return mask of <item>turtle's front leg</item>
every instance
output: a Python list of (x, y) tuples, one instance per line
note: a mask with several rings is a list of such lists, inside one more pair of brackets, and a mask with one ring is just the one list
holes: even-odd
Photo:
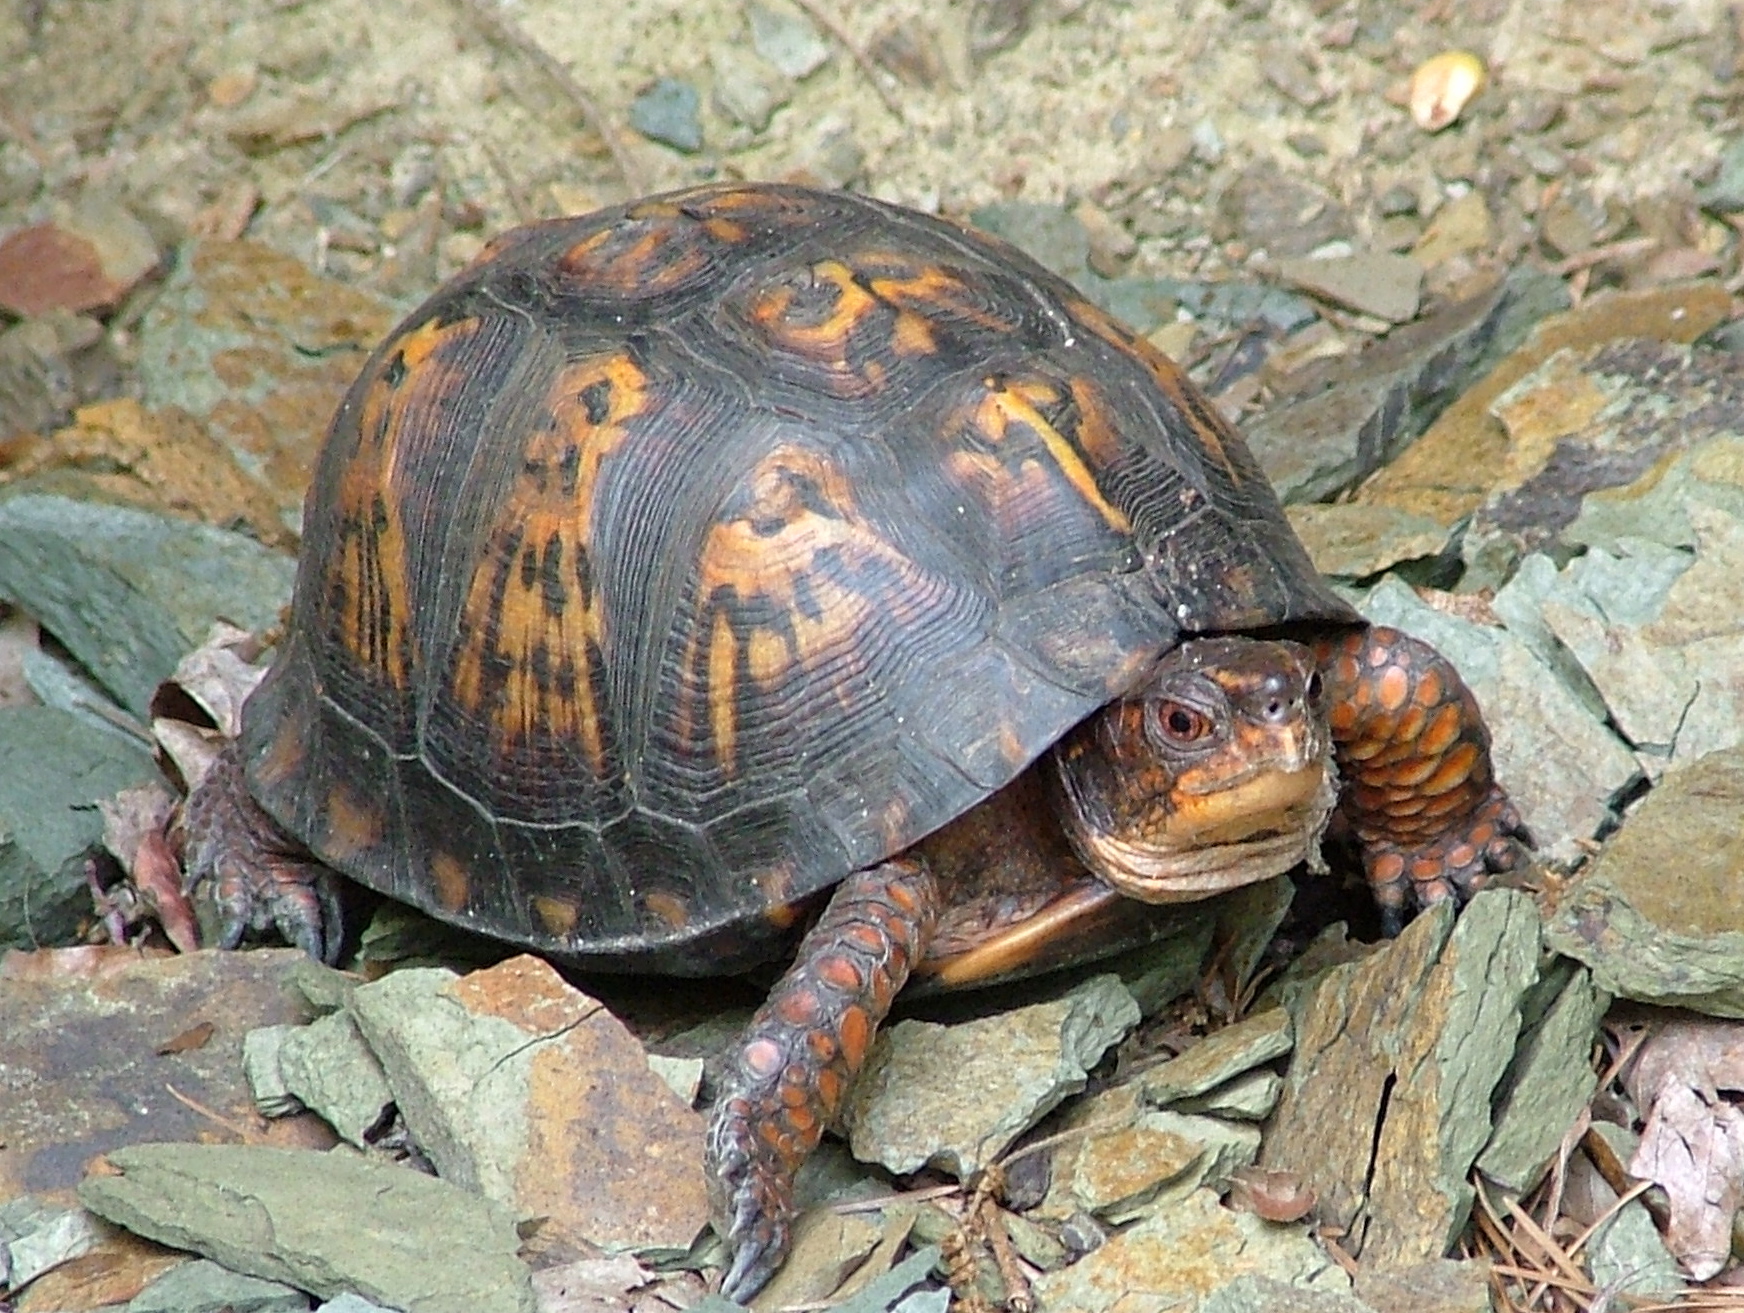
[(1362, 848), (1365, 870), (1389, 934), (1401, 928), (1408, 895), (1419, 906), (1472, 893), (1493, 875), (1524, 867), (1532, 840), (1515, 806), (1494, 778), (1489, 736), (1475, 699), (1450, 662), (1429, 645), (1396, 629), (1377, 626), (1320, 640), (1315, 647), (1323, 679), (1336, 758), (1344, 784), (1340, 805)]
[(760, 1289), (784, 1258), (789, 1244), (795, 1174), (841, 1105), (848, 1086), (863, 1065), (876, 1030), (929, 942), (938, 912), (938, 886), (922, 862), (904, 857), (854, 874), (840, 885), (814, 928), (803, 939), (796, 959), (755, 1015), (738, 1046), (716, 1102), (706, 1145), (715, 1223), (733, 1257), (721, 1289), (729, 1298), (744, 1300)]

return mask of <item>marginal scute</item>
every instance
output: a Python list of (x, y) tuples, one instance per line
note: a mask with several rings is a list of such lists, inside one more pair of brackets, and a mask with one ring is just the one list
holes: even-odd
[(329, 789), (326, 808), (324, 848), (340, 859), (369, 851), (381, 843), (387, 831), (387, 821), (379, 801), (361, 798), (343, 781)]
[(449, 853), (439, 850), (430, 855), (429, 870), (437, 905), (451, 913), (458, 913), (465, 910), (471, 899), (472, 877), (466, 864), (459, 858)]

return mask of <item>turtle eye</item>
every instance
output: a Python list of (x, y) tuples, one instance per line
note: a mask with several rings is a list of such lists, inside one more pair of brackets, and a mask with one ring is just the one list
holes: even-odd
[(1306, 690), (1307, 700), (1311, 706), (1317, 706), (1321, 703), (1324, 691), (1324, 682), (1318, 670), (1311, 674)]
[(1211, 736), (1213, 728), (1210, 718), (1198, 710), (1181, 702), (1166, 701), (1153, 705), (1148, 719), (1156, 734), (1164, 743), (1175, 746), (1191, 746)]

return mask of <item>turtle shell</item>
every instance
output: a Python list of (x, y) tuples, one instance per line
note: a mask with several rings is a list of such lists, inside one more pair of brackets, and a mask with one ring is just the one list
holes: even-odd
[(479, 931), (562, 955), (634, 965), (678, 961), (723, 928), (780, 921), (790, 904), (910, 845), (1008, 783), (1072, 725), (1121, 692), (1183, 634), (1357, 619), (1317, 576), (1244, 442), (1174, 364), (1015, 249), (952, 223), (866, 198), (782, 185), (704, 187), (510, 232), (414, 312), (372, 356), (335, 416), (309, 495), (291, 623), (272, 670), (246, 707), (242, 744), (249, 787), (270, 814), (329, 864), (372, 888)]

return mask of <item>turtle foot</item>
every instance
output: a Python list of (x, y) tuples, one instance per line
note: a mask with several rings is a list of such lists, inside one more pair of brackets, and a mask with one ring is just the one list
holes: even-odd
[(332, 965), (337, 959), (343, 938), (338, 876), (280, 830), (247, 792), (236, 745), (229, 744), (185, 803), (181, 823), (184, 848), (184, 890), (198, 897), (208, 885), (219, 914), (219, 948), (234, 949), (250, 934), (276, 930), (286, 942), (305, 951), (312, 958)]

